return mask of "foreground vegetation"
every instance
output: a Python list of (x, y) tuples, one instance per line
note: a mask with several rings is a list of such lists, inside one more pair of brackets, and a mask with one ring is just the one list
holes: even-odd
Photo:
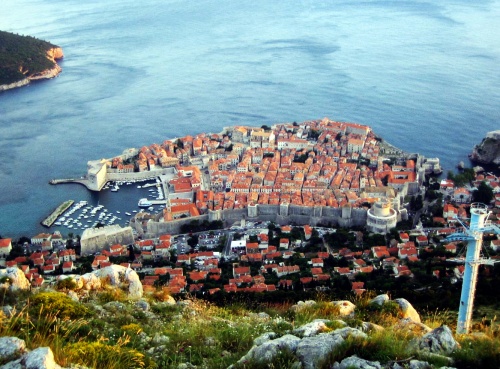
[(8, 32), (0, 31), (0, 84), (10, 84), (24, 79), (26, 74), (30, 75), (42, 72), (45, 70), (53, 68), (53, 62), (47, 58), (47, 51), (57, 46), (48, 42), (29, 36), (22, 36)]
[[(43, 290), (35, 293), (3, 291), (3, 311), (0, 322), (0, 336), (13, 336), (23, 339), (31, 350), (44, 345), (51, 347), (58, 363), (63, 366), (78, 364), (93, 368), (178, 368), (180, 364), (202, 368), (225, 368), (236, 363), (252, 347), (254, 339), (265, 332), (274, 332), (279, 336), (316, 319), (329, 319), (328, 330), (338, 329), (339, 310), (324, 296), (316, 296), (316, 304), (299, 309), (292, 309), (292, 303), (270, 303), (246, 304), (244, 300), (252, 301), (251, 296), (223, 307), (198, 299), (173, 300), (164, 289), (150, 292), (139, 302), (127, 301), (125, 293), (121, 289), (108, 287), (99, 292), (92, 292), (76, 301), (67, 295), (74, 296), (71, 283), (67, 281), (58, 286), (61, 291)], [(372, 332), (367, 340), (349, 339), (331, 354), (325, 368), (334, 362), (354, 354), (364, 358), (384, 363), (419, 358), (418, 353), (409, 348), (409, 343), (418, 333), (396, 329), (401, 313), (391, 302), (377, 308), (368, 303), (370, 295), (352, 300), (357, 305), (355, 317), (342, 319), (351, 327), (359, 327), (364, 320), (386, 328), (383, 332)], [(482, 333), (456, 337), (462, 346), (452, 354), (456, 368), (500, 368), (500, 342), (498, 324), (493, 319), (476, 324), (475, 330)], [(434, 312), (422, 315), (423, 323), (432, 328), (445, 324), (454, 329), (455, 315), (448, 312)], [(288, 368), (291, 358), (283, 351), (271, 366), (275, 368)], [(236, 367), (246, 368), (261, 367), (255, 363), (239, 363)], [(430, 361), (437, 367), (448, 364), (435, 359)]]

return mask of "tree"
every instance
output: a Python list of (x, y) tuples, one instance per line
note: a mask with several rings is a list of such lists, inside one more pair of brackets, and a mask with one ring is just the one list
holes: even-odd
[(199, 239), (198, 235), (194, 235), (187, 240), (187, 244), (192, 247), (193, 247), (197, 245), (199, 241)]
[(487, 185), (483, 180), (478, 187), (472, 194), (473, 202), (478, 202), (486, 204), (490, 203), (494, 197), (493, 191), (491, 187)]

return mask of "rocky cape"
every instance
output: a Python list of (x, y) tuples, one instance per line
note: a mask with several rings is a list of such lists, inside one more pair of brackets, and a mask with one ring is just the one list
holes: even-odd
[(471, 161), (479, 164), (488, 165), (492, 165), (500, 167), (500, 130), (496, 130), (487, 133), (485, 137), (480, 144), (475, 146), (472, 152), (469, 156)]
[(64, 57), (62, 48), (58, 47), (54, 47), (47, 50), (46, 54), (46, 58), (53, 63), (53, 67), (42, 71), (33, 73), (28, 69), (23, 69), (22, 65), (19, 68), (20, 72), (25, 75), (25, 78), (15, 82), (8, 84), (0, 84), (0, 91), (4, 91), (28, 85), (31, 81), (45, 79), (49, 79), (53, 78), (57, 76), (61, 73), (62, 69), (56, 62)]

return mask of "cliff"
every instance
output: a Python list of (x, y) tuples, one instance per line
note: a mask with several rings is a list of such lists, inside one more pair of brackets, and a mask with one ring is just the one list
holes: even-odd
[(35, 80), (52, 78), (56, 76), (61, 72), (61, 68), (57, 64), (56, 60), (63, 58), (63, 52), (61, 48), (48, 42), (28, 36), (22, 36), (0, 31), (0, 91), (2, 91), (27, 85), (30, 81)]
[(485, 138), (483, 139), (481, 143), (475, 146), (472, 152), (469, 156), (471, 161), (481, 164), (489, 165), (493, 165), (500, 166), (500, 130), (492, 131), (487, 133)]

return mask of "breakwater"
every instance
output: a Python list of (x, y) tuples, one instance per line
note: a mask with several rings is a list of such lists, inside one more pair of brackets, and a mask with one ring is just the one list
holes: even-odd
[(67, 209), (73, 205), (74, 201), (75, 200), (69, 200), (64, 202), (60, 205), (47, 217), (40, 223), (46, 227), (50, 227), (60, 215), (64, 213)]

